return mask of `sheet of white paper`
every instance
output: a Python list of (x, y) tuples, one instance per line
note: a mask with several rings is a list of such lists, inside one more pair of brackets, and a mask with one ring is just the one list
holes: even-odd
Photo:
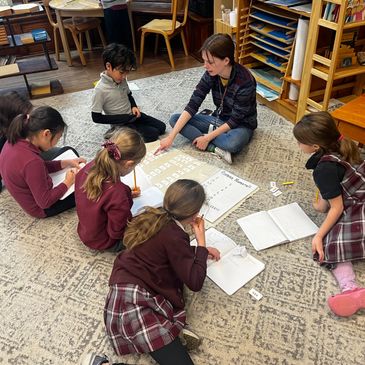
[(234, 175), (224, 170), (220, 170), (215, 174), (202, 183), (207, 196), (206, 202), (201, 210), (205, 215), (206, 220), (212, 223), (214, 222), (237, 204), (255, 192), (258, 188), (257, 186)]
[(308, 237), (315, 234), (318, 230), (317, 225), (310, 219), (299, 205), (299, 204), (295, 202), (284, 206), (272, 209), (268, 212), (269, 214), (282, 231), (284, 232), (290, 242), (302, 238)]
[(137, 198), (133, 199), (133, 205), (131, 209), (132, 215), (135, 216), (143, 212), (144, 208), (144, 207), (149, 206), (157, 208), (158, 207), (162, 206), (163, 202), (164, 194), (156, 187), (153, 186), (144, 190), (141, 190), (141, 195)]
[[(140, 166), (136, 166), (135, 170), (136, 172), (136, 179), (137, 187), (139, 187), (140, 188), (142, 192), (147, 189), (153, 186), (150, 180)], [(132, 170), (132, 172), (125, 176), (121, 177), (121, 181), (132, 189), (134, 188), (134, 173)]]
[[(266, 265), (247, 253), (243, 256), (237, 254), (236, 248), (242, 246), (237, 246), (233, 240), (214, 228), (209, 228), (206, 232), (206, 246), (215, 247), (221, 252), (221, 259), (218, 261), (208, 260), (207, 275), (213, 281), (224, 291), (230, 296), (262, 271)], [(195, 238), (190, 244), (195, 246), (197, 245)]]
[(140, 89), (136, 83), (132, 82), (128, 82), (128, 86), (131, 91), (136, 91), (140, 90)]
[(287, 242), (287, 238), (270, 216), (266, 211), (261, 211), (236, 220), (256, 250), (259, 251), (282, 243)]
[[(71, 168), (66, 168), (59, 171), (52, 173), (49, 174), (52, 180), (53, 184), (54, 187), (58, 185), (64, 181), (66, 174), (66, 172)], [(70, 149), (55, 158), (54, 160), (60, 160), (73, 159), (78, 158), (78, 156)], [(60, 199), (61, 200), (62, 200), (69, 196), (70, 194), (74, 192), (74, 183)], [(86, 165), (82, 163), (81, 165), (80, 163), (80, 168), (81, 168)]]

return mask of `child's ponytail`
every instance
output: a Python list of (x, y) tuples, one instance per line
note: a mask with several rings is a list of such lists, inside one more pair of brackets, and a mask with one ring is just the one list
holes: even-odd
[(116, 183), (120, 178), (120, 167), (122, 163), (129, 160), (137, 162), (143, 159), (146, 153), (146, 148), (142, 137), (138, 132), (129, 128), (120, 128), (113, 134), (111, 138), (103, 143), (103, 149), (98, 152), (94, 161), (94, 165), (89, 171), (88, 176), (83, 186), (84, 190), (87, 194), (87, 198), (93, 201), (97, 201), (101, 196), (103, 192), (103, 183), (106, 182)]
[(166, 191), (164, 198), (163, 207), (158, 209), (148, 207), (145, 212), (139, 215), (130, 222), (129, 222), (124, 235), (123, 242), (127, 249), (131, 249), (141, 244), (156, 234), (168, 223), (173, 220), (181, 221), (191, 217), (199, 212), (204, 202), (206, 197), (204, 189), (199, 183), (193, 180), (181, 179), (170, 185)]
[(9, 127), (7, 133), (7, 138), (10, 144), (15, 144), (20, 139), (24, 139), (35, 135), (42, 130), (49, 130), (53, 136), (60, 132), (62, 133), (65, 129), (67, 127), (60, 113), (54, 108), (47, 106), (42, 106), (32, 110), (30, 114), (21, 114), (14, 118)]
[(357, 165), (361, 164), (363, 160), (361, 157), (359, 149), (355, 143), (355, 142), (341, 135), (339, 142), (339, 153), (342, 157), (343, 159), (352, 165)]

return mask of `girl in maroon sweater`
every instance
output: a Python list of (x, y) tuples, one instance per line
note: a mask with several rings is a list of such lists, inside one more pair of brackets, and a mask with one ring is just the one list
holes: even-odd
[[(119, 254), (115, 261), (109, 282), (110, 288), (104, 311), (106, 330), (115, 352), (119, 355), (134, 353), (148, 353), (159, 365), (194, 365), (185, 347), (178, 336), (182, 332), (184, 338), (200, 340), (192, 332), (185, 329), (186, 317), (183, 289), (184, 284), (194, 291), (201, 291), (206, 275), (208, 254), (218, 261), (219, 257), (218, 250), (205, 246), (205, 235), (204, 220), (197, 216), (205, 199), (205, 192), (200, 184), (192, 180), (178, 180), (167, 189), (164, 199), (163, 208), (148, 208), (145, 212), (133, 219), (127, 228), (124, 237), (124, 243), (127, 249)], [(113, 364), (107, 357), (88, 353), (81, 365), (97, 365), (105, 363)], [(187, 224), (193, 228), (199, 246), (191, 248), (189, 236), (184, 228)]]
[(132, 198), (140, 195), (139, 191), (132, 193), (130, 187), (121, 182), (120, 177), (130, 173), (146, 154), (146, 147), (140, 134), (136, 131), (129, 128), (119, 128), (103, 145), (103, 149), (99, 151), (95, 159), (85, 166), (76, 177), (75, 188), (76, 207), (79, 220), (78, 227), (78, 233), (81, 240), (85, 245), (93, 249), (119, 251), (123, 248), (122, 239), (127, 222), (132, 218), (131, 209), (133, 203)]
[[(59, 200), (74, 182), (75, 176), (81, 162), (86, 162), (83, 158), (53, 161), (45, 161), (41, 158), (40, 154), (53, 148), (57, 143), (62, 135), (66, 125), (60, 113), (52, 107), (44, 106), (32, 110), (29, 114), (21, 114), (13, 120), (7, 130), (7, 140), (1, 152), (0, 159), (0, 174), (9, 192), (24, 210), (33, 217), (42, 218), (52, 216), (75, 206), (74, 195), (69, 195), (65, 200)], [(54, 187), (49, 173), (55, 172), (68, 167), (72, 168), (66, 173), (65, 181)]]

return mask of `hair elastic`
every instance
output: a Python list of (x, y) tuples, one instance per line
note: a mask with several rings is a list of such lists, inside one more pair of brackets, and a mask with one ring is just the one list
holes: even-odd
[(343, 140), (344, 138), (344, 137), (341, 133), (337, 140), (339, 142)]
[(28, 114), (26, 114), (25, 125), (29, 123), (30, 117), (30, 115)]
[(109, 140), (107, 140), (101, 145), (105, 148), (106, 148), (110, 157), (117, 161), (121, 160), (121, 153), (115, 143)]

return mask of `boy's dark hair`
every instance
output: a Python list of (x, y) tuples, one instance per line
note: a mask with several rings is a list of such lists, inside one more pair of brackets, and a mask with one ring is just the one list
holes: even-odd
[(38, 133), (39, 131), (49, 129), (53, 137), (58, 133), (64, 131), (67, 126), (62, 117), (60, 113), (55, 109), (51, 107), (47, 106), (41, 106), (35, 109), (34, 109), (28, 114), (21, 114), (14, 118), (9, 127), (8, 130), (7, 136), (9, 143), (14, 144), (20, 139), (24, 139), (28, 137), (32, 136)]
[(106, 69), (106, 64), (108, 61), (111, 65), (112, 69), (118, 68), (122, 71), (129, 71), (136, 68), (136, 59), (135, 55), (132, 50), (122, 44), (110, 43), (104, 50), (102, 54), (104, 66)]
[(33, 107), (32, 103), (25, 97), (15, 91), (13, 91), (0, 96), (0, 135), (5, 136), (10, 124), (15, 117), (20, 114), (25, 114), (30, 113)]

